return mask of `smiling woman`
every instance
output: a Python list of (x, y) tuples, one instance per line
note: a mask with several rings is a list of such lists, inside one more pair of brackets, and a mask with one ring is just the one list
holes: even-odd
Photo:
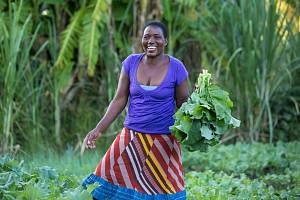
[(187, 99), (189, 95), (187, 84), (188, 73), (185, 68), (182, 62), (175, 58), (164, 53), (164, 49), (167, 44), (167, 32), (165, 27), (162, 23), (155, 21), (145, 25), (142, 39), (143, 53), (130, 55), (123, 61), (122, 71), (120, 77), (117, 91), (104, 116), (93, 130), (88, 133), (85, 139), (86, 148), (95, 148), (95, 141), (115, 119), (118, 115), (125, 107), (129, 98), (128, 113), (124, 123), (124, 127), (114, 141), (96, 168), (95, 173), (90, 174), (83, 182), (83, 186), (97, 182), (101, 184), (92, 193), (94, 199), (114, 199), (118, 200), (123, 199), (186, 199), (186, 194), (185, 189), (180, 146), (173, 134), (170, 133), (169, 129), (174, 123), (173, 116), (175, 112), (175, 106), (180, 107)]
[(144, 32), (142, 40), (142, 43), (144, 51), (147, 53), (147, 57), (153, 57), (164, 54), (163, 53), (164, 48), (167, 44), (167, 33), (165, 27), (156, 22), (152, 22), (145, 27), (143, 32)]

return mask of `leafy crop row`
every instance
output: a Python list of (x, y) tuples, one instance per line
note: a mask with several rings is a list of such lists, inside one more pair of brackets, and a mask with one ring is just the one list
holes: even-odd
[(232, 197), (239, 199), (259, 199), (272, 199), (300, 199), (300, 142), (286, 143), (280, 142), (276, 144), (263, 144), (259, 143), (249, 144), (238, 144), (226, 146), (220, 146), (207, 153), (191, 152), (184, 152), (183, 163), (186, 172), (186, 179), (188, 188), (191, 199), (195, 199), (212, 198), (216, 196), (224, 196), (223, 200)]
[[(195, 200), (243, 199), (300, 199), (300, 142), (293, 143), (277, 143), (276, 145), (255, 143), (253, 144), (240, 144), (225, 146), (214, 147), (213, 151), (205, 153), (183, 151), (183, 164), (185, 168), (185, 179), (188, 199)], [(31, 200), (42, 199), (49, 200), (53, 199), (66, 200), (72, 200), (91, 199), (90, 191), (97, 185), (92, 185), (87, 190), (83, 190), (80, 183), (86, 174), (87, 169), (93, 170), (95, 164), (91, 162), (83, 162), (81, 166), (76, 159), (77, 156), (68, 154), (74, 164), (73, 168), (64, 169), (61, 164), (54, 164), (56, 161), (52, 158), (46, 163), (45, 161), (41, 162), (43, 166), (39, 166), (36, 162), (25, 162), (20, 159), (13, 159), (8, 156), (0, 157), (0, 199), (7, 200), (19, 199), (26, 200)], [(94, 160), (98, 159), (99, 155), (94, 154)], [(62, 159), (67, 160), (64, 156)]]
[(23, 161), (19, 162), (10, 158), (9, 156), (5, 156), (0, 159), (0, 199), (7, 200), (19, 199), (30, 200), (45, 199), (49, 200), (56, 199), (64, 200), (79, 199), (77, 200), (86, 199), (91, 199), (90, 192), (93, 186), (86, 191), (81, 188), (80, 178), (71, 174), (58, 172), (57, 170), (48, 166), (36, 167), (30, 170), (29, 169), (25, 169)]

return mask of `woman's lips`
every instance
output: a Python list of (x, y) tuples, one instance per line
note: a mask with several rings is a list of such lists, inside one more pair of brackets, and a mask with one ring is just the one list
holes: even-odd
[(151, 51), (155, 51), (157, 48), (158, 47), (154, 47), (150, 46), (151, 47), (147, 47), (147, 50), (151, 52)]

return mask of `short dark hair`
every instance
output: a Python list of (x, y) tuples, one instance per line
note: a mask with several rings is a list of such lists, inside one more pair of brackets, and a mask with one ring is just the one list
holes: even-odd
[(168, 38), (168, 34), (166, 26), (161, 22), (159, 21), (150, 21), (146, 23), (143, 28), (143, 33), (147, 27), (150, 26), (155, 26), (161, 29), (163, 33), (163, 35), (165, 39)]

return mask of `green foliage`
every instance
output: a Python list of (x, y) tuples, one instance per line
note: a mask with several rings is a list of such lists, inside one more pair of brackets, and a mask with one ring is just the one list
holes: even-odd
[[(74, 65), (74, 60), (79, 62), (80, 65), (87, 64), (87, 74), (90, 76), (94, 76), (95, 72), (95, 67), (98, 61), (100, 45), (99, 45), (101, 33), (108, 22), (107, 14), (109, 1), (103, 1), (99, 0), (95, 2), (91, 1), (87, 8), (84, 4), (72, 17), (68, 26), (61, 34), (61, 48), (54, 66), (54, 89), (55, 115), (55, 131), (56, 143), (60, 146), (62, 146), (61, 122), (62, 118), (61, 114), (63, 105), (64, 103), (60, 94), (65, 95), (72, 86), (72, 82), (77, 75), (73, 73), (78, 66)], [(75, 51), (79, 49), (79, 59), (74, 59)]]
[[(85, 9), (82, 9), (75, 13), (71, 20), (71, 22), (68, 26), (66, 30), (64, 30), (61, 34), (61, 45), (60, 52), (56, 61), (55, 66), (56, 66), (62, 69), (66, 67), (70, 68), (70, 63), (73, 57), (73, 52), (77, 46), (77, 41), (78, 41), (81, 34), (81, 30), (82, 26), (81, 25), (82, 21), (82, 17), (84, 13)], [(65, 85), (62, 85), (61, 89), (65, 88), (63, 86)]]
[(95, 71), (95, 67), (98, 61), (100, 45), (99, 46), (101, 33), (105, 27), (108, 22), (107, 14), (108, 10), (108, 1), (103, 1), (99, 0), (95, 2), (91, 2), (91, 4), (86, 7), (83, 7), (75, 13), (70, 22), (66, 30), (62, 32), (62, 43), (61, 47), (60, 52), (56, 61), (56, 66), (66, 67), (70, 67), (74, 54), (75, 48), (79, 48), (82, 60), (80, 60), (81, 64), (87, 64), (88, 75), (94, 76)]
[(211, 199), (215, 200), (224, 199), (249, 199), (253, 200), (258, 199), (279, 199), (290, 196), (284, 192), (278, 194), (278, 192), (271, 187), (269, 187), (262, 181), (256, 180), (252, 180), (248, 178), (243, 174), (238, 178), (233, 177), (232, 175), (230, 176), (222, 172), (218, 173), (209, 170), (204, 172), (191, 172), (186, 175), (187, 181), (188, 199), (198, 199), (196, 200), (205, 199)]
[(196, 172), (191, 172), (186, 175), (188, 188), (191, 192), (190, 195), (191, 199), (197, 199), (207, 198), (218, 199), (217, 196), (226, 198), (235, 197), (238, 199), (256, 199), (257, 195), (261, 195), (262, 199), (275, 199), (290, 198), (295, 199), (300, 196), (299, 190), (300, 178), (300, 153), (299, 142), (289, 143), (284, 143), (280, 142), (275, 145), (258, 143), (250, 144), (240, 144), (225, 146), (219, 146), (212, 149), (207, 153), (195, 152), (183, 152), (183, 165), (186, 171), (198, 171)]
[[(224, 84), (233, 95), (233, 100), (237, 106), (236, 112), (241, 120), (245, 135), (239, 134), (243, 139), (248, 141), (261, 140), (266, 141), (266, 134), (268, 134), (269, 143), (273, 141), (275, 134), (274, 130), (276, 117), (271, 103), (277, 100), (277, 96), (284, 88), (290, 90), (292, 87), (287, 87), (292, 79), (296, 77), (299, 72), (299, 54), (295, 56), (297, 49), (297, 44), (296, 40), (298, 33), (293, 29), (296, 24), (297, 16), (293, 14), (289, 16), (287, 10), (283, 11), (279, 11), (277, 6), (285, 3), (282, 1), (258, 1), (254, 0), (246, 1), (226, 1), (215, 0), (203, 2), (203, 7), (199, 10), (202, 14), (198, 22), (194, 24), (195, 30), (192, 35), (203, 45), (202, 61), (202, 65), (213, 70), (218, 79)], [(285, 102), (289, 96), (285, 95)]]
[[(192, 152), (185, 154), (183, 162), (185, 167), (190, 170), (204, 170), (209, 169), (219, 171), (223, 171), (230, 174), (233, 173), (239, 174), (244, 173), (251, 177), (258, 177), (266, 172), (279, 173), (283, 172), (287, 167), (290, 167), (290, 163), (295, 162), (300, 162), (299, 158), (297, 158), (297, 155), (300, 151), (299, 144), (298, 142), (286, 144), (280, 142), (275, 145), (271, 144), (262, 144), (258, 143), (250, 144), (244, 144), (238, 143), (235, 145), (224, 146), (222, 145), (212, 149), (208, 153)], [(202, 167), (200, 163), (205, 163)], [(292, 170), (297, 170), (293, 168)]]
[(230, 99), (228, 93), (216, 85), (210, 82), (211, 76), (205, 69), (199, 76), (195, 91), (193, 92), (191, 96), (174, 115), (175, 121), (174, 125), (170, 127), (170, 131), (175, 134), (175, 137), (191, 151), (197, 150), (206, 151), (209, 146), (213, 146), (219, 143), (220, 137), (226, 131), (230, 128), (239, 127), (240, 121), (231, 116), (231, 108), (233, 107), (233, 103)]
[(93, 76), (95, 72), (95, 67), (97, 63), (98, 59), (99, 51), (99, 45), (100, 41), (101, 29), (103, 30), (108, 22), (108, 17), (106, 13), (108, 12), (108, 6), (106, 2), (101, 1), (97, 1), (97, 3), (92, 14), (92, 16), (87, 15), (87, 19), (88, 19), (92, 18), (92, 22), (87, 22), (84, 28), (84, 33), (85, 37), (83, 37), (83, 39), (88, 38), (88, 41), (83, 41), (83, 45), (85, 49), (84, 53), (88, 58), (88, 75)]
[(84, 9), (80, 9), (72, 18), (72, 22), (68, 26), (66, 30), (61, 33), (62, 42), (60, 52), (52, 70), (54, 87), (54, 101), (55, 109), (54, 113), (55, 121), (55, 131), (56, 143), (61, 146), (62, 145), (61, 138), (61, 104), (60, 93), (63, 93), (65, 89), (69, 84), (71, 79), (73, 64), (72, 60), (73, 56), (73, 52), (75, 48), (81, 33), (80, 30), (81, 26), (82, 16), (84, 13)]
[[(296, 199), (300, 197), (299, 185), (300, 183), (300, 159), (298, 155), (300, 154), (299, 142), (292, 143), (277, 143), (276, 145), (255, 143), (256, 144), (242, 144), (214, 147), (214, 150), (207, 153), (191, 152), (183, 152), (185, 172), (185, 184), (187, 192), (187, 199), (193, 200), (230, 199)], [(86, 152), (82, 158), (70, 148), (62, 155), (50, 151), (45, 154), (33, 154), (32, 157), (26, 156), (20, 156), (17, 160), (7, 156), (0, 157), (0, 199), (62, 199), (66, 200), (77, 199), (87, 199), (91, 198), (90, 193), (98, 184), (90, 185), (86, 191), (81, 188), (81, 182), (85, 176), (89, 174), (95, 167), (100, 158), (97, 152), (91, 153)]]
[[(299, 29), (294, 22), (299, 19), (299, 3), (295, 1), (271, 1), (267, 4), (263, 1), (224, 1), (220, 0), (200, 1), (195, 0), (157, 1), (142, 1), (145, 13), (137, 16), (137, 1), (84, 0), (76, 1), (49, 0), (43, 1), (8, 1), (0, 0), (0, 144), (0, 152), (21, 150), (32, 151), (42, 148), (54, 147), (64, 149), (66, 144), (70, 144), (78, 148), (87, 132), (94, 127), (103, 115), (109, 102), (114, 96), (121, 67), (121, 61), (129, 55), (140, 40), (134, 37), (142, 20), (159, 19), (166, 23), (169, 33), (167, 53), (175, 56), (183, 61), (189, 72), (189, 85), (197, 81), (198, 75), (202, 69), (201, 65), (210, 70), (220, 85), (228, 90), (235, 105), (232, 112), (242, 120), (241, 128), (234, 132), (226, 132), (223, 139), (228, 140), (232, 138), (242, 141), (294, 140), (299, 138), (299, 83)], [(126, 110), (107, 131), (108, 135), (99, 142), (106, 147), (123, 125)], [(289, 10), (278, 10), (278, 5), (289, 6)], [(207, 127), (202, 127), (208, 138), (210, 134)]]
[(96, 186), (91, 186), (87, 191), (82, 189), (80, 186), (80, 180), (76, 176), (68, 174), (57, 172), (57, 170), (47, 166), (35, 167), (30, 170), (26, 170), (23, 161), (19, 162), (10, 158), (9, 156), (3, 156), (0, 161), (1, 184), (0, 191), (0, 198), (5, 200), (8, 199), (61, 199), (69, 200), (70, 199), (86, 199), (91, 198), (90, 191)]
[[(43, 113), (38, 109), (42, 101), (39, 97), (44, 89), (39, 83), (48, 82), (44, 79), (47, 75), (45, 68), (45, 64), (41, 62), (38, 66), (33, 62), (37, 62), (36, 58), (45, 50), (47, 43), (43, 43), (32, 56), (31, 51), (35, 48), (34, 44), (38, 37), (38, 34), (40, 30), (40, 24), (33, 30), (32, 23), (32, 16), (29, 14), (24, 12), (22, 8), (23, 3), (21, 0), (19, 4), (12, 3), (10, 8), (5, 15), (1, 12), (0, 19), (0, 82), (1, 86), (0, 97), (1, 136), (0, 134), (1, 144), (0, 152), (4, 151), (12, 151), (15, 145), (18, 141), (17, 133), (24, 136), (22, 140), (27, 141), (30, 136), (34, 137), (38, 139), (38, 132), (40, 132), (42, 128), (41, 123)], [(28, 134), (29, 128), (31, 132)]]

